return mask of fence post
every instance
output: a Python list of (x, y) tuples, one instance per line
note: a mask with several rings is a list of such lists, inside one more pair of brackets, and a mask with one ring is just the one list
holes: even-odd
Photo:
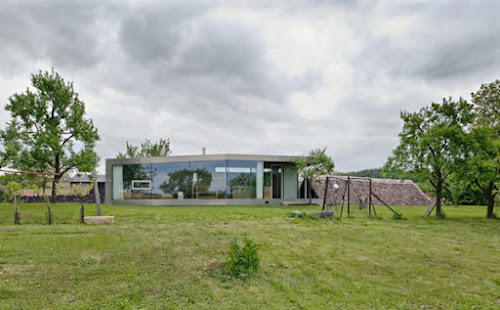
[(16, 224), (20, 224), (19, 213), (18, 214), (17, 199), (17, 194), (14, 194), (14, 202), (13, 200), (14, 206), (14, 223)]

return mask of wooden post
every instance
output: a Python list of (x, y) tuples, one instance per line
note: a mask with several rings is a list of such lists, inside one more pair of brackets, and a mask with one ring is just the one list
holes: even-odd
[(348, 216), (350, 213), (350, 178), (348, 175), (347, 182), (347, 204)]
[(80, 212), (81, 223), (83, 224), (85, 221), (84, 222), (85, 215), (85, 211), (83, 203), (82, 198), (80, 198), (81, 207)]
[(47, 196), (45, 196), (45, 198), (47, 206), (48, 210), (47, 208), (48, 225), (51, 225), (52, 223), (52, 216), (51, 211), (50, 204), (49, 200)]
[(398, 214), (395, 210), (394, 210), (386, 203), (379, 197), (374, 193), (372, 193), (375, 198), (376, 198), (383, 203), (386, 207), (390, 209), (393, 213)]
[(425, 212), (424, 215), (424, 217), (428, 217), (432, 212), (435, 207), (436, 207), (437, 203), (437, 198), (428, 208)]
[(14, 202), (13, 200), (14, 206), (14, 219), (15, 224), (20, 224), (18, 209), (17, 204), (17, 194), (14, 194)]
[(97, 179), (97, 172), (95, 168), (92, 173), (93, 179), (93, 184), (95, 198), (97, 211), (97, 216), (101, 216), (101, 205), (100, 196)]
[(323, 210), (324, 212), (326, 203), (328, 190), (329, 177), (326, 177), (326, 180), (324, 194), (322, 208), (322, 212)]
[(370, 177), (369, 182), (369, 204), (368, 202), (369, 208), (369, 216), (371, 217), (372, 200), (372, 180)]

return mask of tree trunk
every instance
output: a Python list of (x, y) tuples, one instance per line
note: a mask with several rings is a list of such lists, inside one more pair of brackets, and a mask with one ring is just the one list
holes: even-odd
[(47, 180), (45, 176), (43, 178), (42, 186), (42, 190), (43, 196), (46, 196), (46, 186)]
[(443, 183), (442, 180), (439, 180), (437, 184), (436, 191), (436, 217), (440, 218), (442, 214), (441, 209), (442, 190)]
[(495, 199), (495, 194), (493, 193), (495, 188), (495, 184), (492, 182), (490, 182), (488, 187), (484, 192), (485, 196), (486, 196), (488, 201), (487, 210), (487, 218), (494, 218), (493, 209), (494, 211)]
[(490, 195), (492, 196), (488, 197), (487, 215), (487, 218), (494, 218), (494, 213), (493, 213), (495, 201), (494, 200), (494, 195)]
[(52, 183), (51, 198), (51, 202), (53, 203), (57, 203), (57, 189), (58, 181), (59, 181), (55, 176)]
[(56, 174), (53, 179), (52, 186), (51, 202), (53, 203), (57, 203), (57, 189), (58, 183), (61, 177), (59, 173), (60, 173), (60, 160), (59, 155), (56, 155), (55, 158), (55, 172)]

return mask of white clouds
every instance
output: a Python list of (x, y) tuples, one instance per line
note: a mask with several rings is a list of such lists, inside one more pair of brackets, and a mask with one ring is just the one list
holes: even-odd
[[(72, 80), (102, 136), (97, 149), (102, 159), (114, 156), (125, 148), (125, 140), (138, 144), (146, 138), (170, 137), (175, 155), (198, 153), (204, 145), (210, 153), (228, 153), (302, 154), (313, 148), (327, 146), (341, 171), (381, 166), (395, 145), (401, 126), (399, 110), (413, 110), (449, 95), (466, 97), (482, 83), (498, 78), (500, 45), (500, 26), (495, 15), (500, 6), (494, 1), (478, 3), (469, 1), (423, 3), (419, 1), (296, 1), (284, 2), (210, 1), (86, 2), (75, 5), (59, 1), (47, 1), (42, 4), (5, 2), (0, 5), (0, 63), (0, 97), (6, 102), (8, 96), (29, 86), (29, 74), (41, 69), (55, 68), (67, 80)], [(0, 115), (0, 126), (9, 119), (3, 111)]]

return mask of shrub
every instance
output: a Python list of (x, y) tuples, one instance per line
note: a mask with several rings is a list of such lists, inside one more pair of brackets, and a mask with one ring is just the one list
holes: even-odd
[(252, 241), (245, 237), (243, 237), (244, 245), (240, 246), (236, 237), (235, 237), (231, 244), (228, 252), (229, 258), (223, 265), (226, 269), (228, 275), (233, 278), (246, 279), (252, 274), (258, 271), (260, 267), (260, 260), (258, 257), (258, 250), (259, 246)]

